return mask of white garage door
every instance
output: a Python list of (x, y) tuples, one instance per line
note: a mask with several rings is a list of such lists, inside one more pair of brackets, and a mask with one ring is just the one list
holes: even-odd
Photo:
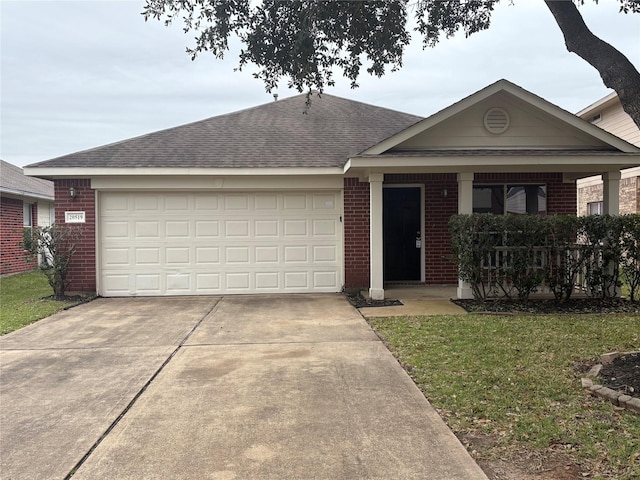
[(240, 193), (102, 192), (99, 197), (100, 231), (100, 293), (104, 296), (195, 295), (199, 294), (336, 292), (341, 289), (342, 230), (340, 222), (340, 191)]

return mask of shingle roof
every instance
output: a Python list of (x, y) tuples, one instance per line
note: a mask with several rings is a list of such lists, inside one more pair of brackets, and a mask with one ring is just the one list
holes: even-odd
[(37, 178), (24, 176), (22, 169), (3, 160), (0, 160), (0, 192), (5, 193), (10, 193), (16, 195), (31, 196), (54, 199), (54, 187), (53, 182)]
[(342, 167), (348, 158), (421, 120), (421, 117), (325, 94), (313, 96), (311, 105), (305, 114), (306, 95), (302, 94), (241, 111), (215, 117), (81, 152), (71, 154), (35, 164), (29, 167), (203, 167), (224, 168), (299, 167)]

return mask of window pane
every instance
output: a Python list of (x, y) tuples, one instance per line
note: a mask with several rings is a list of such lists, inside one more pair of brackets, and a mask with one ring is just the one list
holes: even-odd
[(473, 186), (473, 213), (485, 213), (504, 214), (504, 190), (502, 185), (496, 185), (492, 186)]
[(587, 204), (588, 210), (588, 215), (601, 215), (603, 212), (603, 204), (602, 200), (597, 202), (591, 202)]
[(546, 186), (542, 185), (509, 185), (507, 188), (507, 213), (514, 214), (542, 214), (546, 213)]
[(23, 226), (27, 227), (31, 227), (32, 225), (32, 205), (30, 204), (23, 203)]

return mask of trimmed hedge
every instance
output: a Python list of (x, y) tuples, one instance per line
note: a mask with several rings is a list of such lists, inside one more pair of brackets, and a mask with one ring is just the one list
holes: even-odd
[(603, 299), (615, 297), (623, 281), (629, 287), (631, 300), (635, 300), (640, 287), (640, 214), (619, 216), (599, 215), (580, 217), (569, 215), (541, 216), (531, 215), (516, 216), (512, 215), (473, 214), (452, 216), (450, 220), (452, 250), (460, 278), (471, 286), (475, 298), (483, 301), (491, 297), (517, 298), (526, 301), (532, 293), (545, 288), (553, 293), (557, 301), (567, 301), (576, 287), (582, 288), (590, 296)]

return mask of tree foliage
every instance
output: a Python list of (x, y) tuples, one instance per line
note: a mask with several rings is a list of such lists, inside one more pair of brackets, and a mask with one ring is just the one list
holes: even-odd
[[(253, 63), (259, 69), (252, 75), (263, 82), (268, 92), (272, 91), (283, 78), (288, 80), (288, 86), (301, 91), (322, 90), (335, 84), (334, 71), (340, 71), (355, 88), (363, 67), (370, 74), (379, 76), (402, 67), (403, 53), (411, 38), (407, 20), (413, 16), (425, 47), (435, 47), (443, 35), (447, 38), (461, 32), (468, 36), (490, 27), (491, 15), (499, 0), (376, 0), (354, 1), (311, 0), (147, 0), (142, 14), (147, 19), (163, 20), (168, 24), (181, 19), (185, 32), (196, 32), (195, 45), (187, 50), (193, 59), (200, 53), (208, 51), (220, 59), (229, 50), (229, 39), (236, 36), (241, 42), (239, 70)], [(605, 85), (616, 90), (626, 111), (640, 127), (640, 74), (624, 55), (588, 30), (573, 0), (547, 0), (547, 5), (563, 33), (568, 50), (576, 53), (598, 70)], [(639, 0), (618, 0), (621, 13), (640, 14)], [(585, 0), (575, 0), (580, 5)]]

